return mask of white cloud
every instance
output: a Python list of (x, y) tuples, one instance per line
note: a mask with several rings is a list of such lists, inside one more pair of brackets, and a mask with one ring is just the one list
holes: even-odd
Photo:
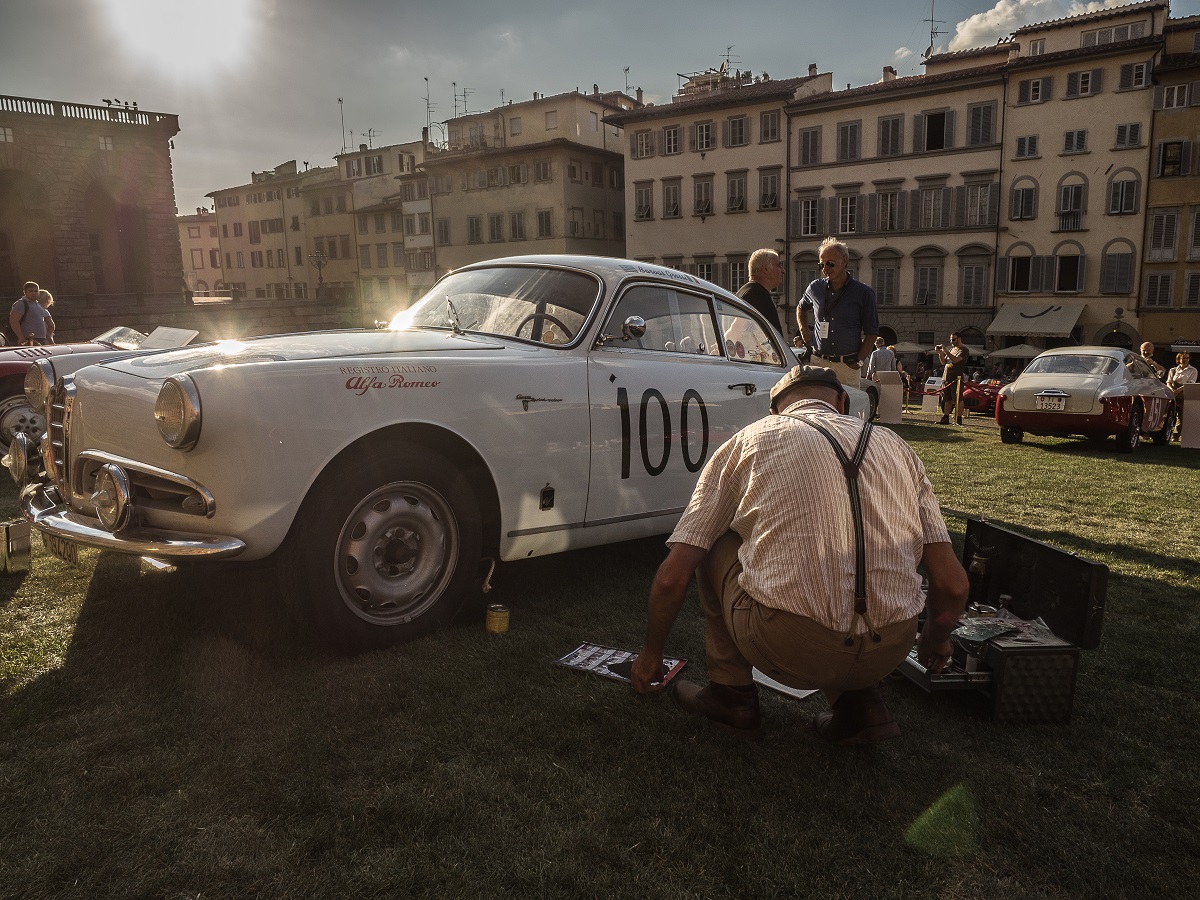
[(913, 55), (913, 51), (906, 47), (899, 47), (894, 54), (894, 58), (896, 62), (902, 62)]
[(1018, 28), (1044, 21), (1079, 15), (1128, 4), (1129, 0), (1020, 0), (998, 0), (992, 9), (971, 16), (957, 24), (955, 33), (949, 44), (949, 51), (955, 51), (991, 45)]
[(391, 45), (388, 49), (390, 55), (393, 60), (397, 62), (404, 62), (410, 59), (412, 55), (410, 50), (406, 47)]

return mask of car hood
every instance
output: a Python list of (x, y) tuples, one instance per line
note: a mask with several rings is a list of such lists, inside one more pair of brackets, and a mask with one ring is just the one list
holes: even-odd
[(1012, 397), (1010, 408), (1017, 410), (1036, 410), (1035, 396), (1044, 392), (1061, 392), (1067, 394), (1065, 411), (1086, 413), (1095, 410), (1098, 393), (1105, 384), (1105, 376), (1049, 374), (1024, 374), (1008, 387)]
[(70, 354), (109, 350), (114, 349), (109, 345), (92, 342), (85, 343), (57, 344), (48, 345), (4, 347), (0, 349), (0, 364), (16, 361), (22, 361), (29, 363), (45, 358)]
[(430, 354), (454, 351), (496, 351), (513, 345), (532, 351), (537, 349), (523, 344), (512, 345), (489, 336), (473, 335), (456, 335), (448, 331), (415, 329), (402, 331), (340, 331), (274, 336), (204, 344), (108, 362), (106, 367), (140, 377), (157, 378), (204, 368), (268, 362), (370, 358), (407, 354)]

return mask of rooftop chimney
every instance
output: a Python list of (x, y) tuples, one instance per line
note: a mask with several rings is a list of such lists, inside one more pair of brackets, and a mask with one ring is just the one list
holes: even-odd
[(883, 81), (890, 81), (897, 78), (897, 73), (894, 67), (889, 65), (883, 67)]
[(808, 67), (808, 77), (815, 77), (818, 73), (818, 69), (816, 63), (810, 63)]
[(367, 144), (360, 144), (359, 147), (359, 151), (361, 152), (365, 152), (368, 148)]
[(643, 102), (643, 90), (641, 87), (637, 87), (636, 92), (636, 99), (640, 106)]
[(598, 84), (594, 82), (593, 87), (593, 95), (598, 95), (599, 93)]

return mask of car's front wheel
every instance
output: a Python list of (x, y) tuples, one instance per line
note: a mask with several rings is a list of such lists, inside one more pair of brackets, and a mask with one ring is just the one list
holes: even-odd
[(1142, 413), (1141, 407), (1135, 404), (1131, 410), (1128, 427), (1116, 436), (1116, 451), (1122, 453), (1132, 453), (1137, 447), (1140, 440), (1141, 431)]
[(45, 429), (45, 423), (43, 415), (31, 407), (25, 397), (22, 378), (13, 376), (0, 381), (0, 454), (7, 453), (8, 448), (16, 434), (23, 433), (35, 442)]
[(1023, 432), (1013, 427), (1002, 426), (1000, 429), (1000, 437), (1003, 444), (1018, 444), (1022, 442), (1023, 438)]
[(424, 634), (451, 619), (463, 604), (476, 571), (481, 552), (482, 528), (478, 506), (466, 478), (445, 460), (426, 449), (393, 442), (356, 457), (322, 475), (302, 505), (282, 553), (281, 572), (287, 590), (305, 606), (318, 639), (342, 651), (355, 652), (386, 646)]

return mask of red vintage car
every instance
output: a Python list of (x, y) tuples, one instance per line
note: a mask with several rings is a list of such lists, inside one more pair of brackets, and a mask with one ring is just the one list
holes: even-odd
[(1000, 389), (995, 415), (1003, 443), (1020, 443), (1025, 434), (1070, 436), (1078, 435), (1100, 442), (1114, 434), (1118, 452), (1132, 453), (1145, 433), (1159, 446), (1168, 442), (1177, 412), (1174, 395), (1136, 353), (1116, 347), (1078, 346), (1053, 349), (1038, 356), (1014, 382)]
[(90, 354), (88, 362), (99, 362), (117, 355), (187, 345), (199, 332), (173, 328), (157, 328), (150, 336), (126, 326), (115, 326), (86, 342), (30, 346), (0, 347), (0, 453), (6, 453), (15, 433), (24, 433), (35, 441), (45, 429), (42, 414), (31, 408), (26, 401), (23, 386), (26, 373), (35, 361), (49, 357), (71, 354)]

